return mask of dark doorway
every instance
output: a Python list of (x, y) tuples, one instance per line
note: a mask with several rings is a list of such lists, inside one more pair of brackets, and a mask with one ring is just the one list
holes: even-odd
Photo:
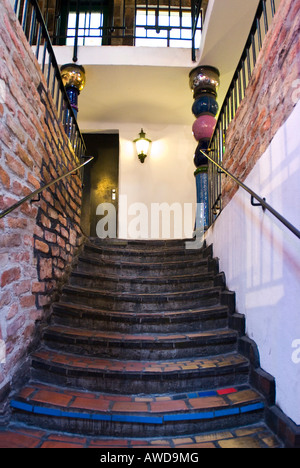
[[(86, 156), (94, 156), (95, 159), (85, 167), (83, 182), (84, 182), (82, 208), (82, 227), (86, 235), (93, 237), (117, 237), (118, 201), (119, 169), (119, 134), (106, 134), (97, 133), (93, 134), (83, 134), (87, 149)], [(102, 233), (104, 228), (104, 236)]]

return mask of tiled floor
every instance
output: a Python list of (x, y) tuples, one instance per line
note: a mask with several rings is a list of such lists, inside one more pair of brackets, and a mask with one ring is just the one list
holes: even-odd
[(19, 426), (0, 429), (0, 448), (96, 448), (100, 449), (115, 448), (146, 448), (153, 451), (157, 448), (179, 449), (181, 448), (186, 449), (191, 448), (195, 449), (208, 448), (279, 448), (278, 442), (265, 426), (260, 425), (234, 430), (229, 430), (221, 432), (205, 434), (197, 436), (160, 439), (149, 439), (129, 440), (87, 437), (53, 432)]

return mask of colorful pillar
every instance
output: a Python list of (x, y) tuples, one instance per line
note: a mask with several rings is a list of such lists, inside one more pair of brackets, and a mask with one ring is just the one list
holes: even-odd
[[(219, 107), (217, 101), (217, 92), (219, 85), (219, 72), (216, 68), (208, 66), (198, 66), (191, 71), (189, 75), (189, 84), (193, 92), (194, 102), (191, 110), (196, 118), (192, 128), (193, 134), (198, 144), (194, 156), (194, 163), (197, 169), (194, 173), (196, 179), (197, 197), (197, 203), (198, 207), (196, 219), (196, 230), (204, 225), (204, 229), (208, 229), (209, 223), (208, 179), (208, 160), (199, 150), (206, 151), (209, 147), (211, 138), (213, 135), (216, 124), (216, 117)], [(199, 209), (200, 205), (203, 209)]]
[(80, 93), (83, 89), (85, 85), (86, 78), (85, 77), (85, 71), (83, 67), (74, 63), (70, 63), (62, 66), (61, 69), (61, 73), (62, 79), (68, 95), (71, 106), (74, 112), (76, 117), (78, 113), (78, 97)]

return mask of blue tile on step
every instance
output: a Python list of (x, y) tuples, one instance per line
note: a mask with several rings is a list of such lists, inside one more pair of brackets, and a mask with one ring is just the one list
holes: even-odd
[(33, 406), (26, 403), (21, 402), (14, 400), (12, 400), (10, 404), (11, 407), (17, 409), (22, 410), (28, 412), (32, 412), (33, 410)]
[(262, 409), (264, 409), (264, 404), (262, 403), (255, 403), (257, 404), (253, 404), (245, 406), (240, 408), (240, 412), (243, 413), (250, 412)]
[(205, 413), (198, 413), (182, 414), (178, 414), (168, 415), (164, 416), (164, 421), (168, 422), (175, 421), (184, 421), (197, 420), (210, 419), (214, 418), (214, 413), (212, 412), (207, 412)]
[(112, 417), (112, 421), (121, 422), (131, 423), (150, 424), (161, 424), (163, 423), (163, 419), (159, 417), (136, 416), (124, 415), (113, 415)]
[(239, 408), (228, 408), (230, 409), (216, 410), (215, 413), (215, 417), (219, 417), (235, 415), (239, 414)]

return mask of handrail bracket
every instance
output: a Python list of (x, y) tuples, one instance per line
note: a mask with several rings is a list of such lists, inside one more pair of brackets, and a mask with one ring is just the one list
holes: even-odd
[[(251, 205), (255, 207), (262, 207), (262, 209), (265, 213), (266, 209), (267, 208), (263, 205), (261, 204), (263, 203), (257, 203), (253, 200), (255, 200), (255, 198), (252, 194), (251, 196)], [(266, 198), (263, 198), (263, 201), (266, 202)]]

